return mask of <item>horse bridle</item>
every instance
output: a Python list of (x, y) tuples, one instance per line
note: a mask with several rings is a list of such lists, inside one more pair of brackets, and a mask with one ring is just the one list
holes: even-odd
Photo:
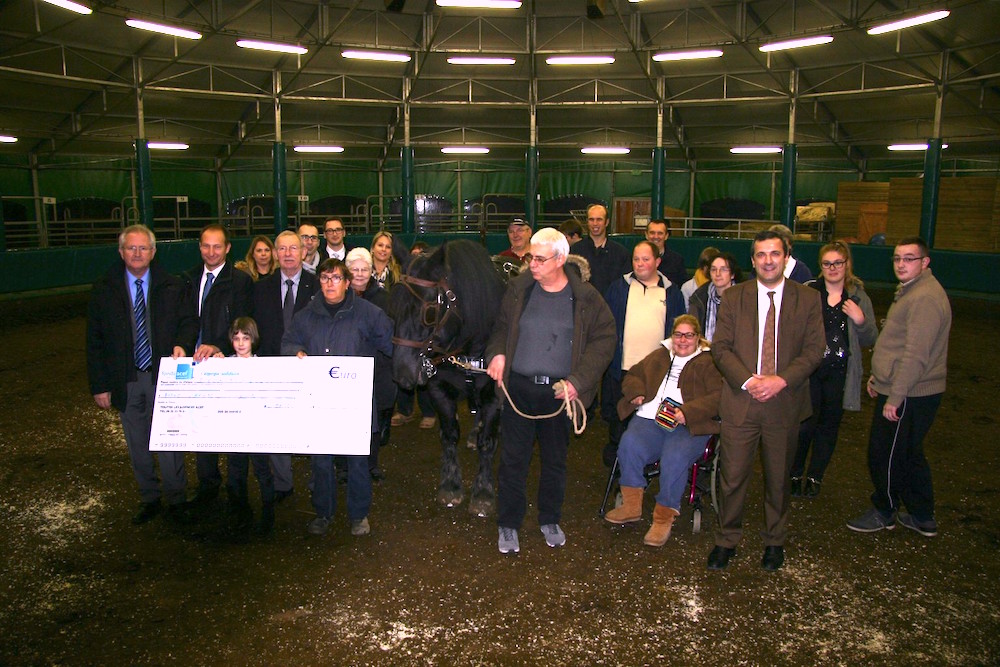
[[(460, 350), (460, 348), (450, 350), (437, 345), (434, 341), (435, 334), (443, 327), (451, 316), (462, 319), (457, 310), (457, 296), (448, 284), (446, 276), (434, 281), (418, 278), (404, 273), (399, 280), (421, 304), (420, 318), (423, 325), (431, 329), (428, 339), (420, 341), (395, 337), (391, 338), (394, 344), (419, 350), (423, 372), (428, 379), (436, 373), (437, 366), (446, 361)], [(426, 300), (413, 286), (435, 289), (434, 297)], [(440, 315), (443, 307), (444, 314)]]

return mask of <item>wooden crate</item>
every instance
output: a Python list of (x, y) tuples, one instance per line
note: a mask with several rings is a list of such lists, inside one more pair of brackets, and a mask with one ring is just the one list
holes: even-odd
[(869, 239), (860, 237), (859, 218), (861, 205), (871, 203), (886, 203), (889, 199), (889, 183), (881, 182), (849, 182), (843, 181), (839, 183), (834, 234), (835, 238), (853, 238), (862, 243), (867, 243)]

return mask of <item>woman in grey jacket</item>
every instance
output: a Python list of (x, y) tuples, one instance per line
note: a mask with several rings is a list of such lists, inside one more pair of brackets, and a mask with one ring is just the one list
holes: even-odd
[[(863, 289), (863, 283), (853, 275), (851, 252), (846, 244), (836, 241), (822, 247), (819, 253), (821, 276), (807, 283), (821, 293), (826, 344), (823, 362), (810, 378), (812, 414), (801, 426), (797, 451), (791, 470), (791, 491), (793, 496), (815, 497), (819, 492), (825, 470), (833, 454), (844, 410), (859, 411), (862, 370), (861, 347), (870, 347), (875, 343), (878, 333), (871, 301)], [(805, 464), (811, 448), (812, 454), (807, 471)]]

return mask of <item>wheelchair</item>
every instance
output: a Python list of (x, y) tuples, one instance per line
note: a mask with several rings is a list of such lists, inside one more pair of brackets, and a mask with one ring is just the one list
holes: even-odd
[[(692, 533), (701, 532), (704, 506), (703, 498), (708, 498), (713, 511), (718, 515), (719, 503), (718, 495), (719, 469), (717, 449), (718, 445), (718, 435), (712, 435), (707, 441), (702, 455), (692, 464), (687, 492), (688, 503), (692, 508)], [(604, 495), (599, 511), (599, 516), (604, 516), (609, 500), (614, 492), (615, 508), (622, 504), (621, 490), (616, 490), (619, 478), (619, 464), (616, 458), (609, 476)], [(660, 475), (659, 460), (644, 467), (643, 474), (648, 487), (649, 482)]]

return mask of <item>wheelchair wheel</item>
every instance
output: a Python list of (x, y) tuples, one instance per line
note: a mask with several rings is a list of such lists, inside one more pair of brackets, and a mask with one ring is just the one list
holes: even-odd
[(710, 486), (712, 507), (718, 517), (720, 509), (718, 484), (720, 483), (719, 458), (717, 453), (712, 462), (712, 466), (710, 480)]

